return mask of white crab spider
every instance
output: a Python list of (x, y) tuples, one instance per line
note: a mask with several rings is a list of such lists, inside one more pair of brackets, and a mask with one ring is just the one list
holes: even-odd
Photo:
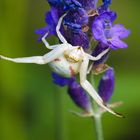
[(59, 44), (50, 46), (49, 44), (45, 39), (48, 34), (47, 32), (42, 39), (43, 42), (48, 49), (50, 49), (52, 50), (48, 53), (42, 56), (37, 56), (18, 58), (10, 58), (0, 55), (0, 58), (3, 59), (18, 63), (28, 63), (45, 64), (49, 63), (53, 70), (59, 74), (67, 77), (71, 77), (79, 73), (80, 77), (80, 83), (81, 85), (90, 96), (95, 100), (98, 105), (107, 111), (117, 116), (121, 117), (121, 115), (115, 112), (108, 107), (103, 103), (103, 101), (96, 91), (87, 79), (86, 77), (87, 75), (88, 68), (89, 62), (90, 60), (94, 61), (98, 60), (110, 50), (108, 49), (107, 49), (98, 55), (99, 56), (94, 57), (87, 53), (79, 46), (73, 46), (67, 42), (65, 38), (63, 36), (60, 31), (60, 27), (63, 19), (66, 14), (64, 14), (59, 20), (56, 28), (56, 32), (62, 44)]

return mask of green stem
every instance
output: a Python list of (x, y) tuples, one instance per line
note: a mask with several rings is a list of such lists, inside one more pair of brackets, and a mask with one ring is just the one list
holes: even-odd
[[(92, 100), (93, 104), (93, 108), (94, 114), (93, 118), (95, 123), (96, 136), (97, 140), (104, 140), (103, 133), (102, 125), (101, 116), (102, 115), (99, 111), (99, 107), (96, 103), (96, 102)], [(94, 86), (95, 88), (95, 82), (94, 81), (93, 74), (91, 71), (90, 77), (90, 81), (93, 87)]]
[(97, 140), (104, 140), (103, 135), (102, 127), (101, 114), (96, 114), (94, 118), (95, 123), (96, 135)]

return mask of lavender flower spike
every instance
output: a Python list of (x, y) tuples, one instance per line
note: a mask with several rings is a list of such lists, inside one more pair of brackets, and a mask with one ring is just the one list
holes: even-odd
[(98, 92), (101, 97), (106, 104), (110, 99), (112, 95), (114, 90), (115, 80), (114, 76), (114, 72), (113, 68), (110, 68), (110, 69), (105, 72), (107, 73), (105, 73), (100, 81), (98, 89)]

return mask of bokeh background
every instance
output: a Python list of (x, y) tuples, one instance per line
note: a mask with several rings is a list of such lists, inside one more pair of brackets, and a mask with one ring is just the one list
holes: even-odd
[[(76, 139), (85, 140), (95, 140), (95, 132), (93, 119), (87, 118), (80, 118), (69, 113), (69, 109), (80, 111), (73, 103), (67, 94), (66, 88), (61, 88), (53, 84), (51, 76), (51, 69), (46, 65), (42, 66), (33, 64), (17, 64), (6, 61), (1, 61), (0, 64), (0, 140), (78, 140)], [(124, 105), (118, 108), (117, 111), (122, 112), (126, 117), (124, 120), (113, 116), (108, 113), (103, 116), (103, 125), (105, 140), (140, 140), (140, 61), (140, 42), (140, 15), (139, 17), (140, 9), (139, 10), (140, 0), (131, 1), (125, 0), (113, 0), (112, 9), (118, 12), (118, 17), (116, 23), (121, 23), (131, 30), (131, 34), (129, 38), (125, 40), (129, 45), (128, 49), (113, 51), (107, 63), (115, 68), (116, 76), (116, 87), (111, 102), (116, 101), (123, 101)], [(49, 7), (46, 0), (0, 0), (0, 54), (11, 57), (16, 57), (38, 55), (44, 54), (47, 50), (42, 43), (37, 43), (37, 35), (33, 32), (37, 29), (45, 26), (44, 16)], [(50, 44), (56, 43), (58, 39), (54, 38), (49, 40)]]

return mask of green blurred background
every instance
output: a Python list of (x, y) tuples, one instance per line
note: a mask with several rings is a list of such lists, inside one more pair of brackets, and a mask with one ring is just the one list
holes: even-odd
[[(17, 64), (5, 61), (1, 61), (0, 64), (0, 140), (78, 140), (76, 139), (85, 140), (95, 140), (94, 122), (89, 118), (86, 119), (75, 116), (67, 111), (70, 109), (79, 111), (68, 96), (65, 88), (60, 88), (52, 83), (51, 73), (50, 68), (46, 65), (41, 66), (33, 64)], [(116, 101), (123, 101), (124, 105), (116, 110), (126, 115), (125, 120), (113, 116), (108, 113), (103, 116), (103, 125), (105, 140), (140, 140), (140, 72), (139, 54), (140, 48), (139, 44), (140, 29), (139, 25), (140, 21), (139, 14), (140, 10), (139, 9), (140, 1), (138, 0), (133, 1), (123, 0), (114, 0), (111, 8), (118, 12), (118, 17), (116, 23), (121, 23), (131, 30), (131, 34), (129, 38), (125, 40), (129, 45), (128, 49), (113, 51), (107, 63), (115, 68), (116, 76), (116, 87), (114, 95), (111, 102)], [(16, 57), (38, 55), (42, 55), (47, 51), (43, 44), (37, 42), (37, 35), (34, 34), (35, 29), (45, 26), (44, 17), (45, 12), (49, 9), (47, 2), (44, 0), (0, 0), (0, 54), (11, 57)], [(49, 39), (51, 45), (57, 42), (57, 38), (53, 40)]]

